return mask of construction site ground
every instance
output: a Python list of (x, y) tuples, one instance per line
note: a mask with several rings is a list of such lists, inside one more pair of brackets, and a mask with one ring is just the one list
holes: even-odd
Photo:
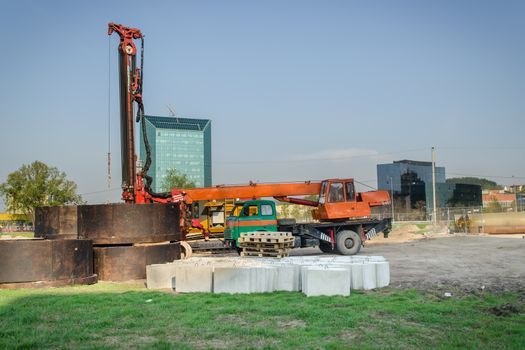
[[(395, 225), (387, 240), (381, 234), (367, 242), (360, 254), (384, 256), (390, 263), (391, 275), (391, 287), (404, 289), (411, 288), (428, 291), (459, 294), (477, 293), (515, 291), (525, 293), (525, 240), (521, 234), (507, 235), (489, 235), (481, 234), (449, 233), (446, 227), (434, 228), (427, 224), (403, 224)], [(290, 255), (313, 255), (322, 254), (318, 248), (292, 249)], [(225, 252), (203, 253), (196, 255), (221, 256), (236, 256), (234, 251)]]
[[(368, 255), (382, 255), (390, 262), (391, 270), (391, 287), (398, 288), (412, 288), (426, 290), (433, 290), (454, 293), (499, 293), (507, 291), (525, 291), (525, 242), (524, 235), (494, 235), (455, 233), (450, 235), (445, 228), (433, 230), (430, 225), (424, 228), (416, 225), (404, 225), (392, 231), (387, 239), (380, 235), (367, 242), (361, 253)], [(319, 254), (318, 250), (314, 248), (293, 250), (291, 254)]]

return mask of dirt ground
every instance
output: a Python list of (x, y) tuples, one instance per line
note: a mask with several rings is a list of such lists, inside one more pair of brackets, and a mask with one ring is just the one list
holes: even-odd
[[(522, 235), (510, 235), (502, 236), (450, 234), (444, 230), (439, 230), (435, 233), (431, 230), (425, 233), (415, 230), (406, 229), (400, 230), (394, 230), (388, 239), (377, 237), (367, 243), (360, 253), (362, 255), (382, 255), (390, 262), (391, 276), (391, 287), (398, 288), (411, 288), (444, 292), (450, 292), (454, 294), (515, 291), (525, 293), (525, 240)], [(294, 249), (291, 255), (308, 255), (321, 253), (317, 248)]]

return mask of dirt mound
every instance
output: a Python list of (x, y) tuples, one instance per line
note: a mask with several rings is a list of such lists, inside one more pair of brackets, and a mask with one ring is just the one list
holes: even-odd
[(366, 242), (366, 244), (387, 243), (400, 243), (429, 238), (440, 237), (448, 235), (448, 229), (444, 226), (434, 226), (430, 224), (416, 224), (409, 223), (405, 224), (394, 224), (392, 231), (389, 233), (389, 237), (385, 239), (382, 234), (379, 235)]

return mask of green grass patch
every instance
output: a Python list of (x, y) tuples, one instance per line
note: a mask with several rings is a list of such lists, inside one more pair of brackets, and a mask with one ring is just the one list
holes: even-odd
[(421, 224), (416, 224), (416, 226), (419, 230), (423, 230), (427, 229), (428, 225), (429, 224), (423, 224), (419, 223)]
[(33, 290), (0, 291), (0, 348), (48, 348), (103, 349), (124, 348), (183, 349), (234, 348), (293, 349), (400, 348), (409, 349), (432, 348), (471, 348), (482, 349), (505, 348), (522, 348), (525, 343), (524, 296), (516, 294), (473, 296), (445, 299), (429, 293), (386, 289), (363, 293), (355, 292), (349, 297), (320, 297), (308, 298), (300, 293), (280, 293), (246, 295), (200, 294), (175, 295), (168, 293), (146, 290), (136, 285), (100, 283), (92, 286), (56, 288)]

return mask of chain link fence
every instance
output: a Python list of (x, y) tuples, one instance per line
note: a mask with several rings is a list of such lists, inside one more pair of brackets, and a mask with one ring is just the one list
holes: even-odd
[[(441, 226), (447, 226), (451, 232), (504, 234), (507, 233), (525, 233), (525, 212), (521, 208), (511, 207), (494, 208), (472, 207), (459, 208), (457, 207), (448, 207), (446, 208), (439, 208), (436, 212), (436, 223)], [(407, 212), (394, 212), (394, 222), (400, 223), (417, 221), (422, 222), (432, 223), (432, 213), (428, 213), (423, 210), (414, 210)]]

